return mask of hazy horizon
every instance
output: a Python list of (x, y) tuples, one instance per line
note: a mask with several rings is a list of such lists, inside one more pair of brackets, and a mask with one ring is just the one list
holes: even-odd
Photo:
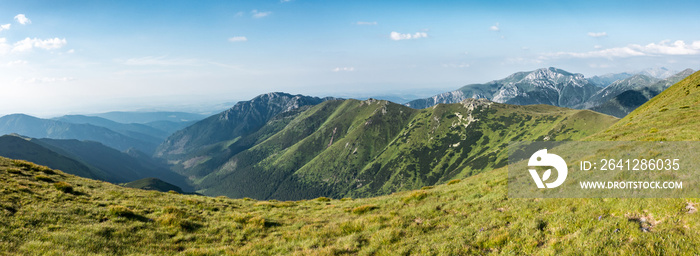
[(275, 1), (175, 1), (161, 2), (124, 1), (115, 2), (65, 1), (43, 1), (1, 2), (0, 17), (0, 87), (0, 115), (23, 113), (41, 117), (132, 110), (213, 111), (223, 104), (246, 100), (263, 93), (277, 91), (315, 96), (356, 97), (387, 96), (402, 97), (424, 97), (474, 83), (482, 83), (503, 78), (515, 72), (551, 67), (590, 76), (662, 67), (679, 71), (687, 68), (700, 69), (700, 37), (695, 33), (699, 19), (695, 13), (700, 3), (691, 1), (588, 1), (584, 2), (458, 1), (429, 2), (409, 1), (346, 1), (336, 2), (289, 0)]

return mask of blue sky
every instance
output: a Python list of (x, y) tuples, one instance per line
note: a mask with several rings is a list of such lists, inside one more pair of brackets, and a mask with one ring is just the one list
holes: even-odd
[(700, 69), (700, 19), (694, 11), (700, 9), (699, 1), (332, 1), (0, 1), (0, 115), (18, 112), (46, 116), (61, 114), (143, 109), (180, 110), (248, 99), (262, 93), (280, 91), (320, 96), (359, 97), (377, 95), (423, 96), (454, 89), (470, 83), (480, 83), (502, 78), (514, 72), (553, 66), (588, 76), (658, 67), (680, 70), (687, 68)]

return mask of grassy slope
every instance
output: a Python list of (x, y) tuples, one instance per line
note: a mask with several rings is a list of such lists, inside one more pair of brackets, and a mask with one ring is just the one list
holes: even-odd
[[(158, 254), (215, 255), (219, 254), (262, 255), (270, 254), (331, 255), (350, 253), (387, 255), (392, 254), (478, 254), (495, 253), (518, 254), (617, 254), (624, 253), (647, 254), (677, 254), (693, 251), (700, 245), (698, 215), (685, 213), (686, 199), (670, 199), (622, 200), (618, 199), (507, 199), (506, 194), (506, 172), (502, 169), (477, 175), (460, 182), (373, 198), (334, 200), (320, 198), (312, 200), (284, 202), (202, 197), (125, 188), (58, 172), (46, 175), (44, 168), (0, 158), (0, 243), (0, 253), (27, 255), (144, 254)], [(655, 223), (650, 232), (642, 232), (638, 220), (643, 217)], [(54, 183), (60, 181), (71, 185), (74, 192), (61, 192)], [(52, 181), (36, 180), (38, 175), (48, 176)]]
[[(618, 119), (589, 111), (573, 110), (544, 105), (514, 106), (478, 100), (457, 104), (440, 105), (427, 109), (417, 110), (385, 101), (370, 100), (366, 101), (347, 100), (343, 101), (330, 101), (317, 105), (285, 122), (283, 129), (262, 129), (274, 132), (270, 137), (244, 151), (229, 150), (211, 160), (202, 161), (203, 170), (217, 170), (203, 178), (199, 185), (207, 195), (225, 195), (238, 198), (275, 199), (294, 200), (324, 196), (339, 198), (347, 196), (358, 197), (375, 196), (445, 182), (456, 177), (465, 177), (505, 165), (506, 155), (501, 152), (510, 140), (569, 140), (585, 137), (610, 125)], [(231, 158), (224, 162), (225, 157)]]
[(660, 94), (641, 106), (621, 120), (603, 132), (592, 137), (593, 140), (614, 140), (627, 141), (631, 140), (652, 141), (664, 140), (677, 141), (700, 141), (700, 133), (698, 127), (700, 127), (700, 72), (696, 72), (665, 90)]

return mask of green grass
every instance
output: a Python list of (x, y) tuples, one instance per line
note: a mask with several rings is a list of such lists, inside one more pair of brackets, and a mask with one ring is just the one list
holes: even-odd
[[(670, 87), (629, 114), (614, 125), (610, 127), (603, 132), (591, 137), (591, 140), (649, 141), (675, 140), (680, 141), (700, 141), (700, 131), (696, 128), (700, 126), (700, 73), (696, 72)], [(690, 129), (687, 127), (696, 127)]]
[(374, 196), (415, 189), (463, 178), (504, 166), (507, 156), (504, 149), (512, 140), (571, 140), (583, 138), (603, 129), (616, 122), (616, 118), (586, 110), (574, 110), (545, 105), (517, 106), (501, 104), (480, 100), (467, 101), (460, 104), (442, 104), (421, 111), (381, 100), (335, 100), (325, 102), (288, 116), (283, 122), (271, 122), (256, 133), (240, 139), (221, 152), (202, 151), (200, 156), (187, 156), (194, 158), (207, 157), (212, 159), (183, 172), (194, 178), (200, 193), (212, 196), (224, 195), (237, 198), (248, 197), (264, 200), (269, 199), (291, 200), (308, 199), (324, 196), (333, 198)]
[(509, 199), (506, 195), (506, 169), (499, 169), (474, 176), (452, 185), (439, 185), (427, 190), (407, 191), (379, 197), (347, 200), (264, 201), (181, 195), (127, 188), (56, 172), (51, 178), (72, 185), (77, 193), (69, 194), (55, 189), (54, 185), (35, 180), (27, 169), (14, 174), (5, 171), (18, 168), (10, 160), (2, 158), (0, 162), (0, 223), (0, 252), (21, 255), (83, 255), (87, 254), (108, 255), (123, 254), (146, 255), (180, 254), (185, 255), (262, 255), (285, 254), (291, 255), (388, 254), (430, 255), (481, 254), (593, 254), (681, 254), (694, 251), (700, 244), (698, 213), (688, 213), (689, 202), (698, 203), (699, 199)]

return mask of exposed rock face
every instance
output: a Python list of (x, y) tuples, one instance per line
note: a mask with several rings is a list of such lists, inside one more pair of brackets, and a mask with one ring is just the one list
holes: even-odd
[(517, 72), (501, 80), (497, 80), (484, 84), (474, 84), (465, 86), (455, 91), (439, 94), (429, 98), (410, 101), (407, 106), (420, 109), (430, 107), (442, 103), (458, 103), (467, 98), (473, 98), (477, 99), (484, 98), (495, 102), (521, 105), (542, 104), (573, 108), (578, 108), (600, 89), (597, 86), (585, 79), (583, 75), (570, 73), (560, 69), (552, 68), (545, 68), (527, 72)]

